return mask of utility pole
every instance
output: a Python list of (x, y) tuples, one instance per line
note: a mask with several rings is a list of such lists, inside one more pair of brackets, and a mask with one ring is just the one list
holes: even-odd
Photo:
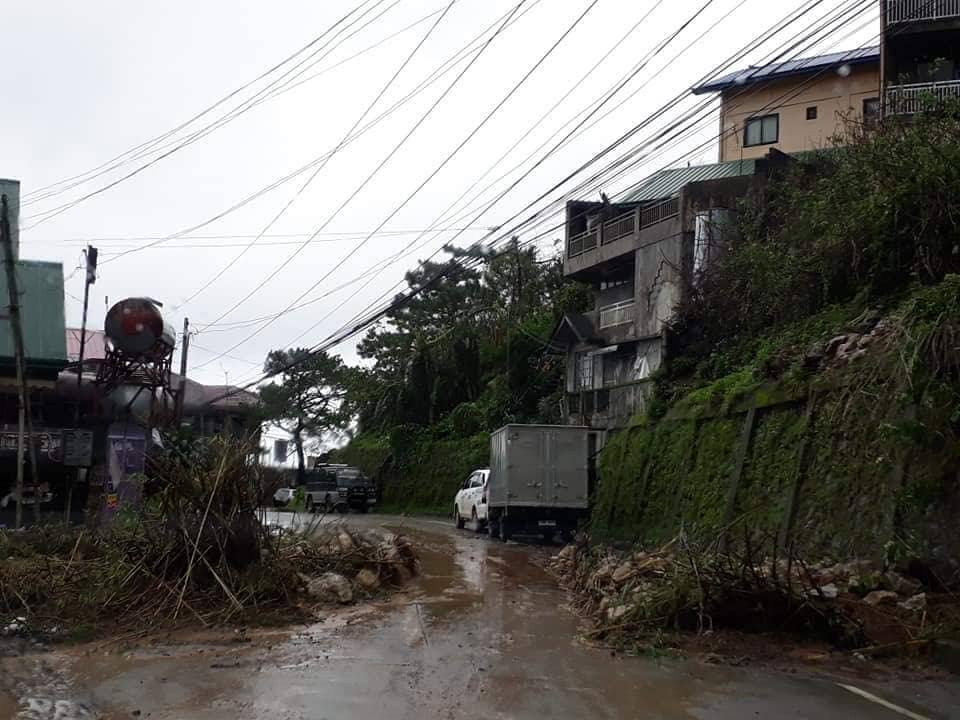
[[(77, 384), (77, 399), (74, 416), (74, 428), (79, 430), (81, 411), (81, 390), (83, 375), (83, 366), (85, 354), (86, 332), (90, 286), (95, 283), (98, 257), (98, 250), (89, 244), (84, 254), (86, 267), (80, 342), (78, 357)], [(80, 478), (81, 473), (87, 472), (85, 468), (78, 467), (74, 476), (71, 480), (67, 495), (65, 511), (65, 523), (69, 525), (72, 506), (72, 497), (74, 486)]]
[(0, 198), (0, 243), (3, 249), (8, 288), (10, 326), (14, 344), (19, 401), (18, 406), (17, 487), (16, 528), (21, 527), (24, 483), (23, 466), (24, 434), (26, 429), (33, 487), (34, 515), (35, 522), (39, 524), (39, 505), (40, 501), (36, 449), (33, 440), (33, 429), (29, 401), (29, 392), (25, 369), (25, 353), (19, 301), (19, 293), (16, 276), (16, 262), (14, 256), (7, 195), (3, 194)]
[(189, 344), (189, 319), (185, 317), (183, 325), (183, 343), (181, 351), (181, 359), (179, 389), (177, 395), (175, 416), (177, 429), (181, 426), (184, 403), (184, 398), (186, 386), (186, 380)]

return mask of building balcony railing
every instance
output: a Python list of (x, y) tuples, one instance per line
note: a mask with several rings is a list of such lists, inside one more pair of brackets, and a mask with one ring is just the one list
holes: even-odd
[(592, 426), (596, 423), (606, 427), (621, 427), (627, 425), (631, 417), (644, 411), (652, 386), (650, 380), (641, 380), (615, 386), (593, 389), (587, 389), (566, 395), (562, 402), (562, 410), (567, 422), (571, 424)]
[(888, 24), (894, 24), (921, 21), (940, 20), (954, 18), (960, 18), (960, 0), (886, 0), (886, 15)]
[(891, 86), (887, 89), (886, 104), (888, 114), (914, 114), (951, 100), (960, 100), (960, 80), (950, 81), (899, 85)]
[(637, 212), (632, 210), (613, 219), (603, 224), (602, 243), (607, 244), (633, 234), (636, 229)]
[(598, 226), (569, 238), (567, 245), (568, 258), (574, 258), (599, 246), (608, 244), (632, 235), (647, 228), (678, 216), (680, 211), (680, 198), (676, 197), (646, 208), (633, 210), (622, 214)]
[(607, 306), (599, 309), (599, 328), (602, 329), (628, 323), (632, 321), (632, 312), (636, 302), (632, 299)]
[(596, 227), (584, 232), (570, 238), (568, 242), (568, 254), (571, 258), (582, 254), (597, 247), (598, 242), (599, 228)]

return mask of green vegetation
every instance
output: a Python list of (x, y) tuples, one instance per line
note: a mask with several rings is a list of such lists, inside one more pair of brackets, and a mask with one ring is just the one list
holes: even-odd
[(450, 251), (451, 257), (443, 263), (428, 263), (406, 278), (415, 298), (392, 312), (366, 335), (358, 348), (363, 357), (374, 361), (350, 387), (349, 402), (359, 415), (359, 433), (346, 447), (332, 454), (337, 460), (357, 465), (382, 484), (382, 507), (393, 510), (447, 513), (457, 489), (472, 469), (488, 465), (488, 433), (509, 422), (557, 422), (564, 358), (545, 351), (550, 335), (565, 311), (583, 311), (592, 303), (588, 288), (563, 280), (560, 259), (540, 259), (534, 250), (514, 243), (495, 253), (484, 250)]
[(264, 421), (272, 423), (291, 434), (297, 455), (299, 476), (302, 482), (305, 469), (305, 439), (309, 436), (320, 436), (341, 431), (346, 428), (350, 420), (349, 406), (345, 401), (348, 386), (357, 374), (345, 365), (340, 358), (323, 352), (317, 353), (303, 348), (269, 352), (263, 370), (272, 376), (281, 378), (281, 382), (271, 382), (260, 389), (260, 407)]

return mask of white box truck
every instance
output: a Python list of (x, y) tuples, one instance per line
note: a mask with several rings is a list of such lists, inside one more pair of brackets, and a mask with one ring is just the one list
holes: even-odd
[(568, 538), (574, 534), (580, 520), (587, 515), (589, 500), (588, 443), (589, 429), (585, 427), (511, 424), (491, 434), (490, 473), (487, 484), (487, 524), (490, 535), (505, 541), (516, 534), (539, 535), (549, 539), (559, 532)]

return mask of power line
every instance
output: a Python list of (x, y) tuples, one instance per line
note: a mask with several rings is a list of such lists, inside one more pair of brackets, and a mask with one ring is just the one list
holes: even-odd
[[(379, 102), (413, 59), (446, 16), (457, 0), (451, 0), (447, 6), (413, 49), (353, 124), (327, 158), (320, 164), (292, 197), (249, 244), (218, 272), (182, 302), (181, 306), (188, 304), (213, 284), (234, 266), (287, 211), (308, 188), (327, 165), (330, 159), (341, 150), (351, 135)], [(311, 237), (307, 242), (315, 239)]]
[[(96, 167), (84, 172), (42, 187), (24, 195), (22, 205), (28, 205), (36, 199), (43, 199), (47, 192), (56, 187), (85, 177), (102, 169), (130, 154), (149, 148), (173, 135), (209, 113), (216, 108), (271, 74), (318, 43), (326, 35), (366, 4), (370, 0), (363, 0), (361, 3), (308, 43), (267, 70), (248, 82), (225, 95), (214, 103), (172, 129), (125, 151)], [(64, 190), (59, 190), (51, 194), (56, 194)]]
[[(472, 139), (544, 63), (567, 37), (575, 30), (591, 10), (595, 7), (599, 0), (592, 0), (583, 11), (563, 33), (535, 63), (453, 151), (446, 156), (427, 178), (420, 183), (380, 224), (375, 230), (380, 230), (416, 196)], [(340, 261), (294, 301), (291, 306), (300, 301), (339, 268), (368, 242), (372, 235), (366, 238), (343, 257)], [(270, 321), (248, 336), (240, 345), (260, 333), (274, 321)]]
[[(470, 54), (480, 52), (485, 45), (481, 44), (479, 49), (472, 48), (488, 33), (506, 18), (506, 27), (513, 25), (544, 0), (534, 0), (521, 11), (515, 14), (510, 11), (500, 16), (492, 23), (486, 27), (465, 45), (435, 68), (425, 80), (379, 115), (365, 125), (350, 138), (350, 143), (355, 141), (462, 63), (467, 60)], [(203, 221), (164, 237), (158, 238), (140, 249), (147, 249), (161, 243), (188, 235), (208, 226), (245, 206), (308, 171), (327, 158), (331, 152), (324, 153), (302, 166), (275, 180), (239, 201)]]
[[(411, 296), (418, 293), (431, 284), (432, 281), (413, 291), (405, 298), (399, 299), (386, 308), (380, 311), (373, 316), (366, 319), (361, 325), (354, 328), (353, 330), (358, 332), (362, 327), (367, 326), (392, 308), (396, 308), (398, 303), (408, 301)], [(349, 333), (345, 334), (341, 331), (328, 337), (328, 341), (317, 346), (320, 347), (326, 344), (329, 348), (328, 342), (339, 343), (351, 335)]]
[[(318, 231), (324, 230), (351, 200), (358, 195), (403, 146), (444, 100), (507, 25), (510, 19), (519, 10), (526, 0), (521, 0), (513, 8), (511, 13), (468, 64), (403, 137), (377, 166), (318, 229)], [(214, 322), (218, 322), (228, 315), (266, 285), (271, 280), (303, 250), (301, 246), (279, 266), (244, 297), (219, 316)], [(381, 223), (374, 232), (381, 230), (385, 223)]]
[[(251, 98), (247, 99), (220, 119), (180, 141), (170, 149), (117, 179), (108, 183), (73, 200), (30, 217), (31, 224), (26, 229), (31, 229), (73, 208), (89, 199), (99, 195), (130, 179), (182, 149), (189, 146), (245, 113), (255, 106), (257, 99), (270, 91), (273, 86), (308, 61), (310, 57), (300, 62)], [(381, 17), (401, 0), (396, 0), (358, 30), (344, 38), (347, 39)], [(376, 0), (375, 4), (363, 12), (356, 22), (374, 8), (381, 4), (385, 0)], [(313, 52), (316, 54), (327, 46)]]
[[(283, 311), (282, 310), (281, 312), (274, 315), (267, 317), (274, 318), (281, 316), (285, 312)], [(302, 307), (306, 305), (316, 301), (316, 299), (308, 303), (304, 303), (300, 305), (293, 307)], [(321, 323), (316, 323), (316, 324), (307, 330), (307, 332), (311, 332), (316, 326)], [(332, 312), (323, 317), (320, 322), (324, 321), (327, 318), (332, 314)], [(605, 95), (607, 95), (607, 99), (615, 93), (611, 90), (610, 92)], [(404, 251), (402, 251), (396, 255), (394, 255), (392, 259), (399, 257), (399, 255), (403, 254)], [(729, 60), (728, 63), (729, 64), (735, 61), (737, 59), (734, 57)], [(369, 270), (368, 272), (355, 279), (356, 280), (362, 279), (363, 275), (365, 275), (369, 274)], [(307, 333), (303, 333), (295, 339), (294, 342), (304, 335)], [(342, 307), (343, 303), (341, 303), (341, 305), (334, 309), (333, 313), (337, 310), (341, 307)], [(370, 280), (368, 280), (363, 287), (365, 287), (369, 284)], [(320, 297), (324, 297), (332, 293), (326, 293)], [(716, 26), (717, 24), (718, 23), (714, 23), (714, 24), (711, 28)], [(779, 31), (780, 28), (773, 28), (778, 31)], [(441, 216), (447, 214), (446, 212), (441, 215)], [(819, 0), (817, 1), (821, 2), (824, 0)], [(641, 64), (643, 64), (643, 61), (641, 61)], [(629, 78), (629, 74), (627, 78), (628, 80)], [(700, 12), (704, 11), (702, 10), (702, 8)], [(767, 32), (773, 32), (771, 31), (773, 30), (769, 31)], [(587, 118), (583, 120), (586, 121), (584, 120), (589, 119)], [(581, 125), (582, 123), (583, 121), (581, 121)], [(621, 85), (619, 86), (622, 86), (622, 82)], [(436, 253), (433, 254), (436, 255)], [(379, 274), (379, 272), (376, 273)], [(796, 19), (795, 17), (794, 20)]]
[[(515, 228), (509, 231), (501, 236), (501, 238), (505, 238), (512, 234), (515, 230)], [(388, 312), (391, 306), (387, 306), (389, 307), (379, 312), (378, 315), (381, 316), (386, 312)], [(351, 335), (346, 335), (338, 338), (337, 343), (341, 342), (345, 339)], [(414, 291), (416, 293), (420, 292), (420, 288)], [(370, 322), (375, 321), (375, 319), (370, 321)], [(850, 6), (854, 7), (855, 5)]]

